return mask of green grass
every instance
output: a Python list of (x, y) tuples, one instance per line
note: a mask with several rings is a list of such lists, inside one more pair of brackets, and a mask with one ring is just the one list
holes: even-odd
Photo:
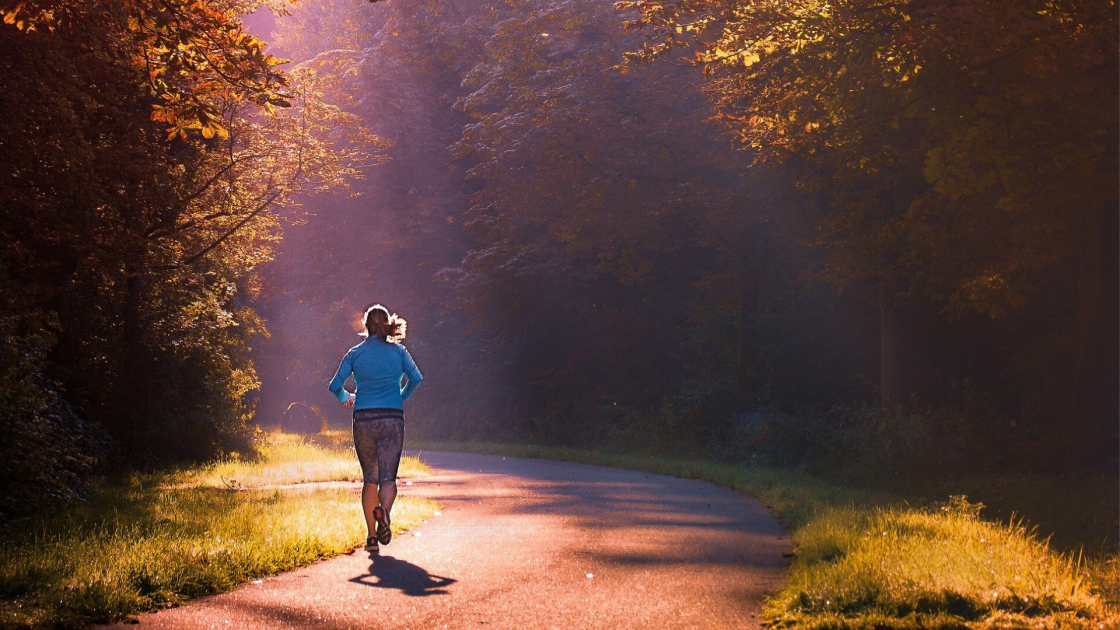
[[(343, 481), (361, 481), (361, 471), (353, 450), (350, 431), (329, 431), (323, 434), (308, 436), (278, 432), (270, 433), (255, 455), (246, 459), (236, 455), (207, 464), (178, 471), (169, 477), (168, 483), (174, 486), (224, 488), (254, 488), (314, 482)], [(427, 476), (431, 472), (415, 457), (403, 456), (398, 475), (413, 478)]]
[[(499, 454), (605, 465), (711, 481), (756, 497), (780, 514), (783, 524), (791, 531), (797, 552), (790, 565), (788, 582), (764, 604), (765, 619), (772, 627), (816, 629), (1023, 628), (1116, 628), (1120, 623), (1117, 612), (1120, 574), (1115, 550), (1086, 559), (1078, 553), (1056, 551), (1030, 527), (1018, 520), (984, 520), (978, 506), (959, 496), (937, 504), (922, 496), (909, 496), (830, 482), (796, 471), (749, 467), (698, 460), (676, 459), (518, 445), (420, 442), (423, 449)], [(1033, 495), (1031, 501), (1042, 505), (1046, 499)], [(1069, 503), (1069, 495), (1054, 500)]]
[[(252, 579), (282, 572), (351, 550), (364, 541), (365, 531), (358, 495), (341, 488), (291, 489), (255, 489), (251, 486), (351, 479), (352, 471), (342, 465), (342, 454), (287, 436), (274, 436), (259, 458), (244, 461), (232, 460), (166, 474), (135, 474), (122, 479), (99, 481), (90, 502), (62, 514), (46, 517), (6, 533), (0, 553), (0, 628), (64, 628), (122, 619), (143, 611), (180, 603), (191, 597), (225, 591)], [(393, 510), (393, 531), (406, 531), (432, 516), (440, 505), (427, 499), (401, 497)], [(407, 470), (411, 474), (426, 474), (427, 468), (414, 458)], [(219, 477), (240, 478), (237, 491), (229, 489)]]
[(971, 510), (958, 508), (936, 510), (901, 507), (871, 508), (848, 507), (828, 510), (796, 532), (799, 556), (791, 569), (790, 582), (766, 604), (767, 618), (777, 627), (806, 628), (858, 627), (876, 628), (891, 620), (890, 626), (920, 628), (1021, 624), (1027, 628), (1034, 620), (1053, 625), (1084, 623), (1107, 616), (1101, 601), (1090, 589), (1087, 575), (1069, 558), (1053, 552), (1042, 542), (1012, 527), (979, 519)]

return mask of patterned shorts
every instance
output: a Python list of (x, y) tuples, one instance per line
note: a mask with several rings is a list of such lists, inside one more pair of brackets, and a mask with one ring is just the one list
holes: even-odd
[(353, 428), (354, 444), (363, 473), (364, 483), (381, 484), (396, 480), (403, 447), (404, 433), (404, 419), (402, 410), (379, 408), (355, 410), (353, 414), (354, 421)]

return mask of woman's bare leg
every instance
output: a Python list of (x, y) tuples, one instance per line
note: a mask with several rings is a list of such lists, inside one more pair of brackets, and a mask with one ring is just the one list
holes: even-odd
[(397, 487), (395, 481), (388, 481), (381, 484), (378, 494), (380, 500), (380, 504), (388, 515), (391, 511), (393, 505), (397, 494)]
[(373, 516), (374, 509), (378, 506), (379, 494), (377, 484), (365, 482), (362, 489), (362, 501), (363, 513), (367, 527), (367, 536), (375, 536), (375, 531), (376, 521)]

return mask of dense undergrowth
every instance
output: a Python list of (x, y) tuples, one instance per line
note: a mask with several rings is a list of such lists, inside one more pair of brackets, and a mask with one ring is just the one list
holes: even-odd
[[(0, 553), (0, 628), (66, 628), (116, 620), (147, 610), (178, 604), (191, 597), (225, 591), (251, 579), (290, 570), (355, 548), (366, 536), (359, 502), (355, 493), (342, 488), (281, 489), (268, 486), (315, 481), (342, 481), (360, 478), (353, 455), (279, 434), (261, 447), (259, 457), (218, 462), (167, 473), (132, 474), (118, 478), (97, 480), (89, 501), (54, 515), (21, 522), (2, 531), (3, 549)], [(422, 498), (401, 497), (393, 512), (393, 531), (405, 531), (432, 516), (439, 504)], [(405, 458), (401, 476), (425, 474), (426, 468), (415, 458)]]
[[(1092, 556), (1055, 549), (1023, 520), (988, 520), (981, 517), (982, 506), (959, 495), (932, 502), (922, 493), (912, 495), (830, 482), (799, 471), (718, 463), (701, 460), (628, 455), (570, 449), (487, 443), (427, 443), (419, 445), (424, 449), (503, 454), (614, 466), (711, 481), (757, 497), (781, 515), (782, 522), (792, 533), (796, 548), (787, 583), (765, 603), (766, 620), (774, 627), (826, 629), (831, 628), (1087, 628), (1117, 627), (1120, 586), (1116, 549), (1089, 539), (1085, 544), (1098, 550)], [(1044, 504), (1047, 498), (1035, 496), (1030, 505)], [(1070, 514), (1069, 520), (1082, 520), (1084, 515)], [(1056, 483), (1049, 489), (1061, 494)]]

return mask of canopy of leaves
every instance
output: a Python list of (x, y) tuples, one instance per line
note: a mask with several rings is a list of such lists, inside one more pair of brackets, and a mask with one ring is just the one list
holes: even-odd
[(277, 66), (286, 61), (264, 52), (265, 42), (243, 31), (239, 15), (261, 3), (231, 2), (218, 3), (205, 0), (118, 0), (103, 3), (73, 2), (66, 0), (3, 0), (0, 4), (0, 15), (5, 23), (21, 30), (76, 31), (83, 29), (99, 12), (110, 15), (117, 34), (113, 44), (122, 47), (137, 70), (142, 72), (154, 98), (152, 118), (167, 124), (170, 134), (186, 138), (187, 130), (199, 130), (206, 137), (226, 134), (220, 103), (238, 99), (267, 108), (290, 105), (289, 81)]
[(965, 3), (946, 1), (686, 0), (667, 2), (641, 0), (618, 3), (620, 8), (633, 11), (632, 27), (646, 27), (646, 39), (632, 57), (636, 61), (688, 50), (687, 62), (702, 67), (712, 80), (706, 87), (725, 125), (760, 163), (793, 160), (804, 166), (803, 185), (829, 192), (832, 199), (830, 219), (839, 277), (880, 277), (907, 294), (937, 300), (955, 315), (978, 312), (1001, 318), (1026, 304), (1038, 273), (1076, 253), (1085, 237), (1085, 213), (1116, 202), (1117, 138), (1117, 19), (1115, 2), (985, 0)]

